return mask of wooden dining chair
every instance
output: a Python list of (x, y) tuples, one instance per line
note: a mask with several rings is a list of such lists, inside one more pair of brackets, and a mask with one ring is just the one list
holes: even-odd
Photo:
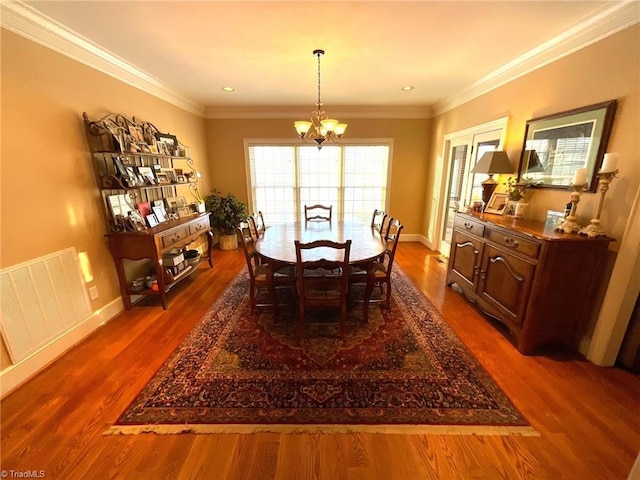
[[(391, 219), (389, 226), (390, 232), (385, 240), (388, 244), (388, 248), (384, 255), (377, 261), (373, 262), (373, 269), (375, 286), (380, 288), (381, 293), (383, 293), (383, 284), (386, 291), (386, 297), (383, 303), (388, 310), (390, 308), (391, 288), (391, 274), (395, 255), (403, 225), (397, 219)], [(349, 284), (362, 283), (366, 284), (368, 280), (366, 269), (354, 266), (350, 270)], [(370, 301), (370, 303), (376, 303), (375, 299)], [(380, 304), (383, 300), (378, 301)]]
[[(297, 290), (299, 309), (300, 333), (301, 337), (305, 335), (306, 329), (306, 323), (305, 312), (308, 307), (340, 307), (340, 335), (344, 334), (346, 322), (349, 279), (349, 259), (352, 240), (347, 240), (343, 243), (326, 240), (321, 240), (305, 243), (295, 240)], [(322, 257), (318, 259), (318, 252), (320, 248), (334, 249), (329, 259)], [(302, 256), (307, 257), (305, 261)]]
[(251, 215), (251, 218), (253, 218), (254, 224), (256, 231), (258, 237), (261, 237), (264, 233), (266, 229), (266, 227), (263, 214), (260, 210)]
[(250, 235), (254, 242), (260, 237), (256, 223), (255, 219), (251, 214), (247, 219), (247, 225), (249, 229)]
[(393, 217), (386, 215), (383, 219), (381, 225), (380, 232), (381, 238), (386, 239), (389, 227), (389, 223), (393, 220)]
[[(260, 262), (259, 257), (254, 247), (255, 242), (252, 236), (248, 223), (243, 223), (238, 228), (238, 234), (240, 238), (240, 243), (244, 252), (250, 278), (250, 299), (253, 311), (260, 307), (272, 307), (276, 320), (278, 313), (278, 304), (277, 289), (284, 288), (290, 288), (295, 292), (295, 268), (292, 266), (282, 266), (282, 269), (264, 262)], [(258, 302), (258, 295), (260, 290), (267, 290), (270, 302)], [(273, 268), (273, 281), (269, 282), (270, 268)]]
[(374, 210), (372, 218), (371, 227), (375, 229), (379, 232), (381, 231), (385, 221), (387, 215), (383, 210), (379, 210), (375, 209)]
[(305, 223), (312, 221), (327, 221), (331, 222), (332, 218), (332, 205), (328, 206), (318, 204), (310, 206), (304, 205), (305, 217)]

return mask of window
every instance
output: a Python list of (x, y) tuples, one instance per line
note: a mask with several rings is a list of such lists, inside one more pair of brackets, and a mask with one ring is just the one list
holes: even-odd
[(322, 204), (333, 205), (333, 214), (336, 219), (348, 221), (370, 221), (373, 209), (385, 209), (389, 164), (390, 145), (352, 145), (324, 146), (320, 151), (314, 146), (262, 145), (248, 144), (249, 171), (251, 198), (250, 210), (268, 213), (269, 223), (283, 223), (303, 220), (304, 214), (304, 205)]

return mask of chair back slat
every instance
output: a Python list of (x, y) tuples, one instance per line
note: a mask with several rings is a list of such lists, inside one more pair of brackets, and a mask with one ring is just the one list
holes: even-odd
[(305, 218), (305, 222), (314, 221), (327, 221), (331, 222), (332, 218), (332, 205), (328, 206), (318, 204), (310, 206), (304, 205)]

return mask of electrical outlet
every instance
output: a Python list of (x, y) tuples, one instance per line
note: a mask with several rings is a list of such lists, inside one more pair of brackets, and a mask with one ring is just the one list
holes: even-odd
[(89, 288), (89, 292), (90, 298), (91, 300), (95, 300), (99, 298), (98, 290), (96, 286), (94, 286)]

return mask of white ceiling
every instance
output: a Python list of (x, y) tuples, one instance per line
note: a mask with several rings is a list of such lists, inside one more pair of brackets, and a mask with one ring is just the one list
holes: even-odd
[[(602, 1), (390, 1), (318, 2), (298, 0), (280, 2), (258, 1), (30, 1), (25, 3), (134, 67), (195, 104), (212, 109), (285, 106), (314, 107), (317, 93), (317, 61), (311, 52), (319, 47), (327, 51), (321, 61), (322, 81), (322, 100), (328, 110), (337, 105), (359, 107), (434, 107), (465, 91), (511, 78), (550, 59), (541, 54), (548, 51), (556, 58), (576, 46), (570, 42), (607, 20), (620, 7), (620, 2)], [(224, 93), (222, 86), (233, 86), (236, 92)], [(414, 85), (414, 91), (402, 92), (401, 86)]]

